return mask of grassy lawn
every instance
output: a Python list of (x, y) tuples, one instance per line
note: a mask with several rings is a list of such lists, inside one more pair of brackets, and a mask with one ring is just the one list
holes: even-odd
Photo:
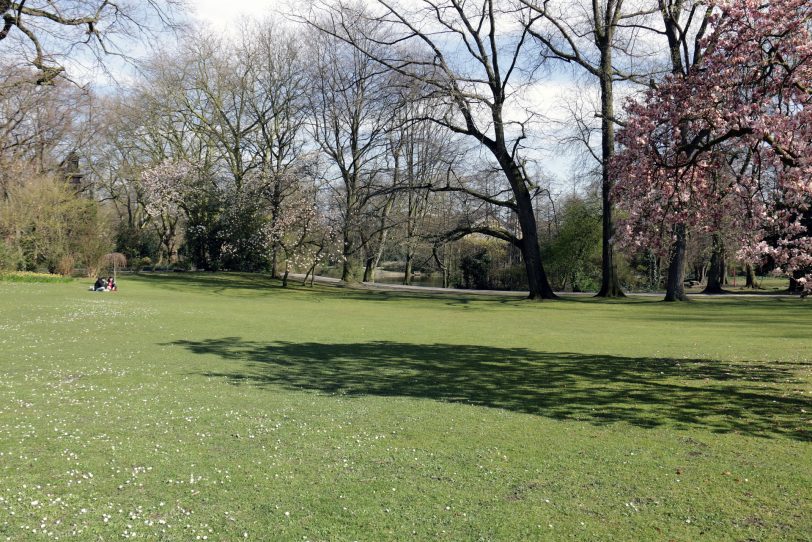
[(325, 287), (280, 289), (277, 283), (253, 275), (167, 275), (123, 277), (118, 293), (88, 293), (89, 282), (49, 283), (0, 282), (0, 540), (78, 539), (219, 540), (809, 540), (812, 527), (812, 300), (763, 298), (698, 300), (688, 304), (665, 304), (651, 298), (609, 302), (579, 298), (538, 304), (516, 299), (384, 293)]

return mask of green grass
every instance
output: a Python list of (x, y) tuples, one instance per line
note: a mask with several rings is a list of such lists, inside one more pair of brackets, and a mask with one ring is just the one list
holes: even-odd
[(119, 293), (88, 293), (87, 281), (51, 284), (0, 282), (0, 540), (80, 539), (215, 540), (807, 540), (812, 532), (812, 302), (785, 298), (713, 299), (670, 305), (649, 298), (610, 302), (579, 298), (539, 304), (516, 299), (376, 292), (326, 287), (281, 289), (275, 282), (251, 275), (169, 274), (121, 278)]

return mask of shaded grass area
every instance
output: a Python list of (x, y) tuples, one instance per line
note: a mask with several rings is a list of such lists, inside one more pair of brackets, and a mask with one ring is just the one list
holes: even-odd
[[(738, 275), (735, 281), (735, 285), (732, 277), (728, 275), (727, 282), (723, 287), (724, 293), (720, 295), (727, 293), (739, 293), (751, 295), (757, 295), (784, 294), (788, 293), (789, 283), (789, 278), (784, 276), (775, 277), (771, 275), (757, 276), (755, 288), (746, 286), (746, 276)], [(704, 285), (698, 285), (687, 290), (691, 293), (699, 293), (704, 289)]]
[(812, 411), (812, 399), (786, 395), (786, 384), (803, 382), (794, 375), (799, 365), (780, 366), (764, 363), (732, 364), (709, 360), (625, 357), (536, 352), (528, 349), (436, 344), (420, 345), (383, 341), (347, 344), (303, 343), (265, 343), (228, 337), (198, 341), (179, 341), (175, 343), (197, 354), (211, 354), (223, 359), (248, 362), (243, 371), (204, 373), (208, 376), (225, 378), (234, 383), (251, 383), (336, 394), (413, 397), (486, 406), (559, 419), (603, 424), (621, 421), (641, 427), (671, 426), (765, 437), (783, 436), (808, 441), (812, 438), (803, 410)]
[(675, 306), (647, 298), (608, 302), (579, 298), (539, 304), (508, 297), (431, 296), (327, 287), (281, 289), (277, 282), (253, 274), (172, 274), (122, 277), (118, 294), (92, 294), (84, 284), (0, 284), (0, 539), (301, 540), (804, 540), (812, 530), (812, 452), (809, 440), (812, 381), (812, 304), (793, 299), (720, 299)]

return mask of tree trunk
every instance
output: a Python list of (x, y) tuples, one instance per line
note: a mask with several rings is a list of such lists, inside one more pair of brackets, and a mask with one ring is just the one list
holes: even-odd
[(373, 268), (374, 257), (370, 256), (366, 258), (365, 262), (363, 278), (363, 282), (374, 282), (374, 266)]
[(712, 242), (712, 250), (710, 266), (707, 276), (707, 281), (706, 286), (702, 293), (707, 294), (721, 294), (726, 292), (723, 288), (724, 274), (724, 245), (720, 234), (714, 232)]
[(647, 273), (647, 286), (649, 290), (656, 290), (659, 288), (661, 280), (660, 273), (659, 258), (653, 251), (649, 250), (646, 255)]
[(271, 249), (270, 275), (270, 278), (274, 279), (278, 278), (277, 265), (278, 267), (278, 252), (275, 242)]
[[(271, 226), (274, 230), (278, 221), (281, 210), (281, 192), (280, 179), (275, 179), (273, 191), (271, 199)], [(275, 279), (279, 277), (278, 269), (279, 261), (279, 257), (278, 253), (280, 248), (278, 243), (274, 242), (271, 248), (271, 262), (270, 266), (271, 274), (271, 278)]]
[(347, 250), (348, 243), (345, 243), (344, 261), (342, 267), (342, 273), (341, 280), (347, 283), (353, 283), (357, 282), (356, 268), (354, 260), (353, 261), (352, 251)]
[[(602, 160), (601, 168), (602, 182), (602, 282), (597, 297), (614, 298), (625, 297), (617, 277), (613, 248), (614, 230), (611, 195), (613, 185), (609, 170), (611, 160), (614, 154), (615, 147), (612, 66), (612, 44), (601, 39), (600, 47), (601, 51), (601, 96)], [(611, 39), (610, 29), (604, 29), (605, 39)]]
[(511, 186), (515, 199), (516, 206), (515, 208), (522, 237), (519, 244), (525, 266), (528, 281), (529, 299), (533, 300), (552, 299), (558, 299), (549, 283), (543, 268), (535, 215), (532, 205), (532, 199), (527, 186), (527, 182), (522, 172), (505, 148), (495, 149), (494, 154), (497, 158)]
[(346, 283), (358, 283), (357, 272), (356, 252), (360, 249), (355, 242), (355, 237), (357, 230), (357, 222), (359, 210), (358, 205), (358, 196), (357, 191), (358, 181), (357, 177), (358, 173), (357, 168), (354, 173), (346, 172), (342, 172), (342, 175), (346, 192), (345, 196), (345, 210), (346, 214), (342, 227), (342, 252), (343, 260), (341, 280)]
[(407, 248), (403, 285), (412, 285), (413, 260), (413, 254), (411, 248)]
[[(523, 232), (523, 237), (520, 245), (528, 279), (528, 287), (529, 291), (528, 298), (533, 300), (552, 299), (558, 299), (551, 287), (542, 266), (541, 254), (532, 210), (530, 210), (530, 217), (533, 223), (531, 230), (529, 225), (522, 227)], [(520, 221), (522, 221), (522, 217), (520, 213)]]
[[(407, 193), (406, 241), (405, 246), (406, 251), (405, 258), (405, 265), (403, 281), (403, 285), (412, 285), (412, 277), (414, 250), (413, 246), (417, 207), (415, 200), (417, 196), (411, 188)], [(411, 187), (415, 179), (413, 154), (410, 151), (407, 162), (408, 168), (408, 179)]]
[(707, 267), (704, 263), (700, 265), (695, 265), (693, 268), (693, 274), (697, 282), (701, 284), (706, 282), (707, 278)]
[(385, 204), (381, 215), (378, 233), (377, 247), (367, 262), (367, 268), (365, 269), (364, 282), (374, 281), (374, 271), (378, 267), (384, 252), (389, 230), (386, 226), (388, 215), (392, 208), (394, 203), (394, 197), (390, 197)]
[[(302, 282), (302, 284), (304, 287), (307, 283), (308, 279), (315, 271), (316, 264), (312, 264), (308, 269), (306, 273)], [(311, 285), (312, 287), (312, 282)]]
[(753, 265), (749, 263), (745, 264), (746, 280), (746, 288), (756, 289), (758, 287), (756, 277), (755, 271)]
[(449, 288), (449, 275), (448, 266), (446, 262), (446, 255), (444, 249), (442, 259), (438, 253), (437, 246), (434, 246), (432, 251), (434, 259), (442, 273), (443, 288)]
[(669, 302), (678, 301), (688, 301), (688, 297), (685, 293), (684, 286), (687, 241), (686, 228), (684, 224), (681, 223), (674, 226), (674, 230), (675, 240), (671, 248), (670, 255), (670, 259), (666, 284), (666, 294), (664, 300)]
[(348, 283), (357, 283), (357, 273), (355, 257), (356, 247), (353, 238), (354, 233), (352, 232), (350, 223), (352, 221), (349, 217), (351, 210), (350, 209), (342, 229), (342, 252), (343, 260), (341, 281)]
[[(533, 300), (552, 299), (557, 298), (550, 285), (543, 268), (538, 236), (538, 230), (530, 192), (528, 188), (528, 181), (523, 170), (513, 154), (509, 151), (506, 144), (502, 114), (502, 103), (491, 105), (495, 140), (489, 140), (483, 136), (483, 142), (496, 159), (510, 186), (514, 199), (513, 209), (516, 213), (521, 234), (521, 238), (517, 243), (521, 251), (525, 266), (529, 293), (527, 298)], [(469, 124), (474, 122), (469, 116)], [(504, 99), (503, 94), (500, 99)]]

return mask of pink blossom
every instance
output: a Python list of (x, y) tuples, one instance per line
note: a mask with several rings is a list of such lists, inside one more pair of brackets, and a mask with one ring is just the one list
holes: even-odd
[[(723, 221), (740, 234), (742, 260), (757, 261), (768, 256), (788, 273), (812, 265), (812, 239), (800, 220), (812, 201), (812, 39), (810, 35), (812, 4), (807, 0), (716, 0), (712, 29), (702, 42), (704, 57), (685, 75), (671, 75), (637, 101), (627, 102), (628, 122), (617, 138), (623, 148), (612, 165), (616, 181), (614, 194), (622, 215), (627, 216), (618, 232), (628, 232), (620, 243), (645, 245), (664, 251), (673, 225), (681, 222), (694, 231), (717, 231)], [(779, 240), (770, 246), (763, 240), (768, 236)]]

